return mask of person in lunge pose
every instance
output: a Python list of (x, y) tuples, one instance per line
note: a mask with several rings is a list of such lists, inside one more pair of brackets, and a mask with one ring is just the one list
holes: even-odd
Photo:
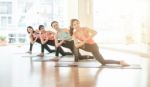
[(75, 50), (76, 50), (74, 46), (74, 41), (72, 40), (72, 36), (70, 34), (69, 30), (64, 28), (60, 28), (59, 25), (60, 24), (56, 21), (52, 21), (54, 22), (51, 22), (51, 26), (54, 30), (55, 29), (56, 32), (55, 37), (55, 45), (57, 49), (56, 54), (57, 55), (58, 55), (60, 51), (60, 54), (62, 50), (61, 46), (67, 48), (69, 48), (74, 56), (75, 56), (75, 61), (78, 61), (78, 58), (79, 60), (84, 59), (92, 59), (93, 57), (94, 56), (89, 56), (85, 55), (81, 56), (80, 54), (80, 58), (79, 55), (77, 59), (76, 57), (76, 53)]
[[(40, 32), (40, 36), (39, 34), (42, 46), (42, 53), (38, 56), (44, 56), (44, 49), (46, 45), (54, 46), (55, 48), (55, 38), (54, 37), (55, 33), (51, 31), (46, 31), (43, 25), (40, 25), (39, 28)], [(63, 51), (61, 48), (61, 52), (60, 52), (62, 56), (68, 55), (68, 53)], [(56, 56), (58, 56), (57, 52), (55, 55)]]
[[(39, 31), (38, 30), (34, 30), (32, 26), (28, 26), (27, 28), (27, 32), (29, 35), (30, 43), (30, 47), (28, 52), (26, 52), (31, 54), (32, 53), (32, 49), (35, 42), (36, 42), (40, 44), (41, 44), (41, 41), (39, 37)], [(46, 44), (44, 47), (49, 53), (53, 52), (53, 50), (51, 50)], [(42, 49), (41, 47), (41, 51), (42, 53)], [(41, 46), (42, 48), (42, 45)]]
[(98, 62), (99, 62), (103, 65), (110, 64), (119, 64), (123, 66), (127, 66), (130, 64), (127, 64), (127, 63), (123, 61), (109, 60), (105, 60), (101, 54), (100, 54), (98, 45), (95, 42), (92, 38), (96, 35), (96, 31), (94, 31), (94, 30), (87, 27), (80, 27), (80, 21), (77, 19), (72, 19), (70, 23), (70, 32), (72, 35), (74, 40), (75, 46), (76, 48), (81, 49), (86, 51), (91, 52)]

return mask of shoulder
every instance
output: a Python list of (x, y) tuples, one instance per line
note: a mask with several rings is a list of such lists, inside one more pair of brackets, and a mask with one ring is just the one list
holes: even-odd
[(82, 31), (96, 31), (94, 29), (86, 27), (81, 28), (84, 30)]
[(52, 33), (52, 31), (46, 31), (46, 33)]
[(65, 28), (60, 29), (65, 32), (69, 32), (69, 29)]
[(89, 31), (94, 30), (92, 28), (86, 27), (85, 30)]
[(33, 37), (34, 34), (29, 33), (31, 34), (28, 35), (31, 37)]
[(89, 29), (91, 28), (85, 27), (81, 27), (81, 29)]
[(55, 34), (55, 32), (51, 31), (45, 31), (49, 34)]
[(35, 29), (35, 32), (41, 32), (37, 29)]
[(87, 27), (82, 27), (81, 26), (80, 31), (84, 31), (82, 32), (87, 31), (90, 29)]

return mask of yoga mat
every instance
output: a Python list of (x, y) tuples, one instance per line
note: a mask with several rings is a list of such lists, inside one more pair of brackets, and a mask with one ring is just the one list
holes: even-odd
[(49, 61), (56, 62), (57, 62), (61, 59), (58, 57), (54, 57), (50, 56), (52, 57), (49, 57), (45, 58), (47, 57), (40, 58), (32, 59), (32, 61), (39, 62), (51, 62)]
[[(39, 58), (35, 60), (32, 61), (41, 62), (49, 62), (54, 61), (50, 59), (56, 58), (58, 57), (51, 56), (46, 58), (44, 56), (43, 59)], [(73, 57), (67, 58), (66, 57), (66, 56), (62, 57), (59, 57), (59, 61), (56, 62), (74, 62), (75, 61)], [(78, 60), (81, 62), (92, 62), (97, 60), (91, 59), (86, 59), (84, 60)]]
[[(37, 54), (35, 53), (33, 54), (25, 54), (20, 56), (25, 57), (40, 57), (42, 56), (38, 56), (38, 52)], [(44, 54), (43, 58), (44, 57), (51, 57), (51, 56), (55, 57), (55, 54), (54, 53), (50, 53), (48, 54)]]
[(140, 65), (138, 64), (132, 64), (129, 66), (124, 67), (120, 65), (108, 65), (102, 66), (98, 64), (92, 64), (88, 63), (90, 64), (86, 63), (79, 62), (77, 63), (69, 63), (65, 62), (61, 62), (57, 64), (56, 63), (55, 67), (72, 67), (85, 68), (105, 68), (118, 69), (142, 69)]
[[(19, 54), (23, 57), (41, 57), (37, 55), (40, 53), (34, 53), (30, 54), (26, 53), (21, 53), (23, 54)], [(44, 57), (51, 57), (51, 56), (55, 57), (55, 52), (51, 53), (46, 53), (45, 52)], [(63, 58), (68, 57), (66, 58), (70, 57), (69, 58), (74, 56), (72, 55), (67, 55), (65, 56), (59, 55), (59, 57), (65, 57)]]
[[(42, 57), (37, 55), (38, 54), (34, 55), (30, 54), (32, 55), (23, 55), (21, 56), (26, 58), (35, 57)], [(55, 57), (50, 55), (45, 55), (41, 58), (51, 57)]]

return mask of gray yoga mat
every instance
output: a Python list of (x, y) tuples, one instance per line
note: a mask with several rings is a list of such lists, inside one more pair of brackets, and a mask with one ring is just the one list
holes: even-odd
[(57, 64), (56, 63), (55, 67), (73, 67), (86, 68), (105, 68), (118, 69), (142, 69), (140, 65), (138, 64), (132, 64), (129, 66), (123, 67), (119, 65), (107, 65), (103, 66), (96, 64), (91, 64), (79, 62), (80, 63), (69, 63), (65, 62), (61, 62)]
[[(65, 56), (63, 57), (59, 56), (61, 57), (50, 56), (50, 57), (36, 58), (35, 60), (35, 57), (33, 61), (38, 62), (49, 62), (57, 60), (57, 62), (74, 62), (75, 61), (73, 56)], [(95, 62), (97, 60), (91, 59), (85, 59), (83, 60), (78, 61), (80, 62)], [(66, 59), (66, 57), (67, 57), (67, 58)]]
[(47, 57), (37, 58), (39, 57), (32, 59), (32, 61), (37, 62), (51, 62), (49, 61), (56, 62), (57, 62), (61, 59), (59, 57), (49, 56), (51, 57)]
[[(40, 57), (42, 56), (32, 55), (23, 55), (22, 57), (28, 58), (35, 57)], [(44, 58), (48, 57), (52, 57), (48, 55), (46, 55), (41, 58), (46, 57)]]
[[(32, 57), (40, 57), (42, 56), (38, 56), (38, 54), (25, 54), (20, 56), (28, 58), (29, 56), (29, 58)], [(53, 53), (48, 53), (50, 54), (46, 54), (42, 57), (51, 57), (53, 56), (54, 58), (55, 54)]]

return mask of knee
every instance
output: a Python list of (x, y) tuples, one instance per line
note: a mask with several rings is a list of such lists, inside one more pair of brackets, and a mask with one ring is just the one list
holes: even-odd
[(96, 60), (103, 65), (107, 64), (106, 63), (104, 59), (102, 58), (96, 57)]

